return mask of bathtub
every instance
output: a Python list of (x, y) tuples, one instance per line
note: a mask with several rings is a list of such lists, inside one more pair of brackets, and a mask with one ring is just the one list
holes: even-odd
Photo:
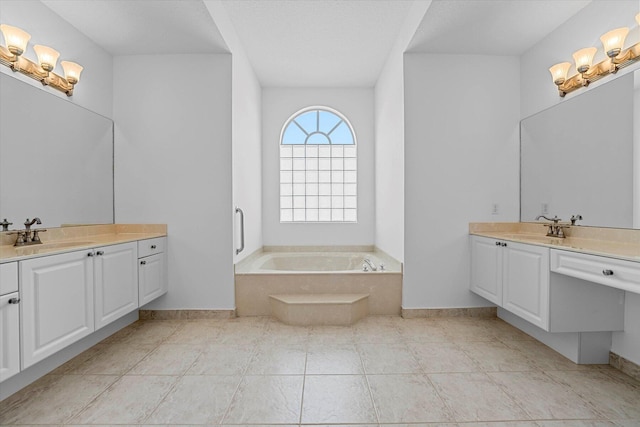
[[(284, 294), (326, 294), (344, 293), (369, 295), (369, 313), (373, 315), (399, 315), (401, 311), (402, 271), (401, 263), (381, 251), (355, 251), (331, 250), (311, 251), (305, 248), (290, 248), (286, 251), (278, 250), (261, 251), (252, 255), (235, 266), (235, 287), (236, 311), (238, 316), (263, 316), (270, 315), (269, 295)], [(369, 259), (376, 267), (378, 271), (363, 271), (364, 259)], [(384, 270), (380, 270), (380, 263), (384, 264)]]
[[(303, 272), (312, 273), (351, 272), (364, 272), (365, 259), (370, 260), (380, 273), (380, 268), (381, 262), (384, 266), (384, 271), (389, 271), (388, 263), (386, 263), (373, 253), (361, 253), (317, 252), (299, 253), (291, 252), (287, 253), (267, 252), (263, 252), (263, 255), (254, 261), (249, 267), (250, 272), (260, 272), (299, 273)], [(367, 268), (370, 272), (375, 273), (368, 265)]]

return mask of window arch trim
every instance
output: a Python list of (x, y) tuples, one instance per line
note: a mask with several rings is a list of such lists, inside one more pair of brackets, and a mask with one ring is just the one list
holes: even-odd
[[(286, 120), (280, 132), (280, 145), (357, 145), (357, 139), (355, 131), (349, 120), (340, 112), (330, 107), (318, 105), (319, 106), (309, 106), (297, 111)], [(304, 144), (283, 144), (284, 136), (286, 131), (291, 124), (295, 124), (306, 136)], [(333, 144), (331, 141), (330, 134), (338, 128), (343, 122), (348, 128), (352, 138), (352, 144)], [(340, 119), (331, 129), (329, 132), (322, 132), (319, 128), (319, 111), (325, 111), (335, 115)], [(318, 111), (318, 118), (316, 124), (316, 130), (309, 132), (303, 126), (298, 123), (295, 119), (311, 111)], [(315, 134), (322, 134), (329, 140), (329, 144), (306, 144), (310, 136)]]

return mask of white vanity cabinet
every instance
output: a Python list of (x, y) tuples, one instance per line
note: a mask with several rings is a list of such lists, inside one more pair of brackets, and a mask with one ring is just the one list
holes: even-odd
[(165, 251), (166, 245), (166, 237), (162, 237), (138, 241), (138, 273), (139, 305), (143, 306), (167, 292), (168, 288), (166, 269), (166, 255)]
[(503, 249), (501, 245), (503, 242), (493, 239), (475, 236), (471, 236), (471, 269), (470, 288), (473, 292), (498, 305), (502, 305), (502, 290), (503, 292), (502, 279)]
[(95, 313), (95, 329), (97, 330), (138, 308), (138, 273), (137, 269), (138, 247), (137, 242), (132, 242), (98, 248), (93, 251), (94, 269)]
[(9, 378), (20, 372), (20, 342), (19, 319), (19, 304), (20, 300), (18, 290), (18, 262), (10, 262), (12, 263), (0, 264), (0, 382)]
[(471, 272), (470, 289), (479, 295), (519, 316), (542, 329), (548, 329), (549, 321), (549, 248), (510, 242), (477, 236), (471, 236)]
[(21, 307), (22, 370), (42, 360), (69, 345), (94, 332), (94, 264), (91, 249), (72, 252), (20, 261)]

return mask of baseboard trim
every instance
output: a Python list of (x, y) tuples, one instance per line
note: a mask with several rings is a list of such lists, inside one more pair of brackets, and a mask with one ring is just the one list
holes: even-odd
[(236, 317), (236, 309), (231, 309), (229, 310), (139, 310), (139, 314), (140, 320), (179, 320), (216, 319), (228, 319)]
[(473, 307), (471, 308), (455, 308), (433, 309), (412, 309), (402, 308), (401, 316), (406, 319), (417, 318), (429, 318), (452, 317), (488, 318), (497, 318), (497, 307)]
[(609, 364), (613, 367), (619, 370), (637, 380), (640, 381), (640, 365), (637, 364), (613, 352), (609, 352)]

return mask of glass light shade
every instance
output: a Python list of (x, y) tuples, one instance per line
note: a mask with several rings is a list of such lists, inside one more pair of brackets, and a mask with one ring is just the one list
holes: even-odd
[(76, 63), (67, 61), (61, 61), (61, 65), (64, 71), (65, 77), (70, 84), (75, 85), (79, 81), (81, 72), (82, 72), (83, 68), (82, 66)]
[(575, 52), (573, 55), (577, 71), (582, 74), (586, 73), (592, 65), (593, 59), (598, 48), (592, 47), (588, 47)]
[(549, 68), (551, 74), (554, 82), (558, 86), (563, 84), (566, 80), (568, 72), (572, 64), (568, 62), (564, 62), (562, 63), (556, 64)]
[(611, 58), (616, 57), (621, 51), (623, 47), (625, 39), (629, 32), (629, 28), (625, 27), (615, 29), (608, 32), (602, 36), (600, 38), (604, 48), (604, 52)]
[(31, 35), (24, 31), (16, 27), (11, 26), (4, 24), (0, 25), (0, 30), (3, 34), (5, 41), (7, 49), (14, 55), (19, 56), (23, 54), (30, 39)]
[(33, 47), (38, 58), (38, 62), (42, 69), (48, 72), (52, 71), (55, 67), (57, 61), (59, 57), (59, 52), (49, 47), (41, 45), (36, 45)]

